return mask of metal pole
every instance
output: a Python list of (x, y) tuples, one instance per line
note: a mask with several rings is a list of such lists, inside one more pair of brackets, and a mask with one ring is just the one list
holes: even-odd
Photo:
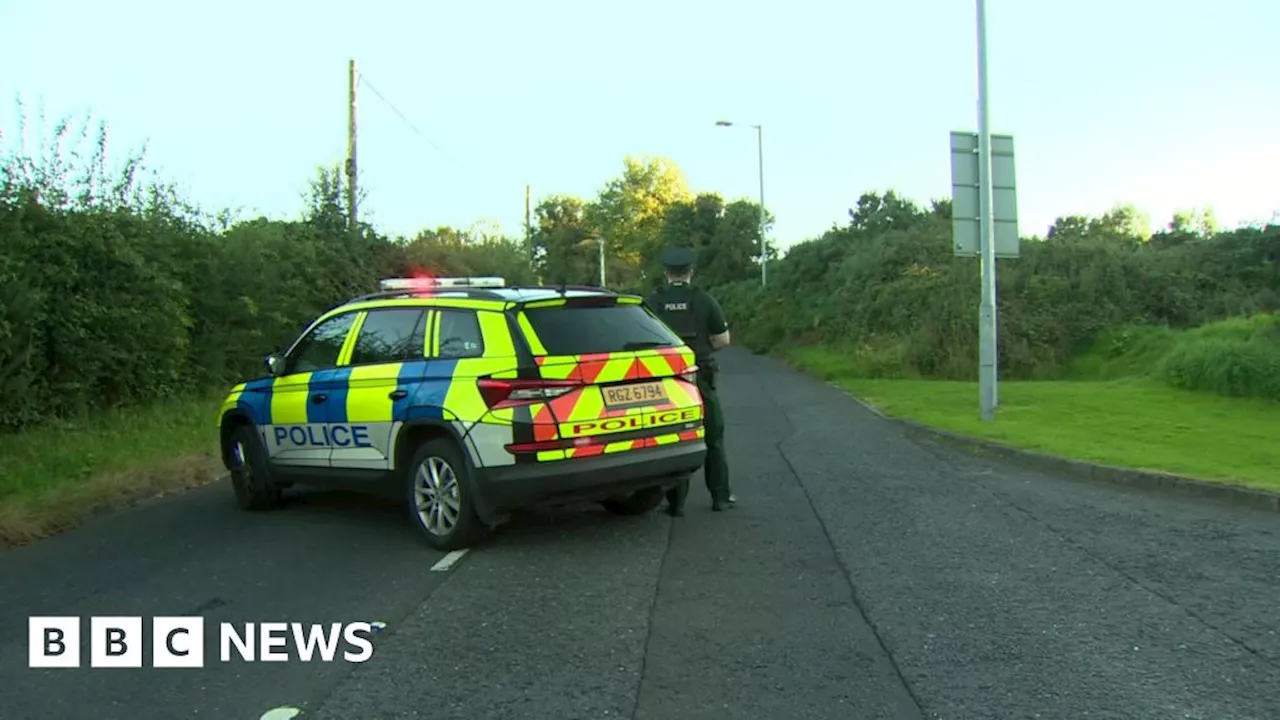
[(358, 77), (356, 61), (352, 58), (349, 62), (349, 87), (348, 118), (349, 122), (348, 145), (348, 155), (346, 171), (348, 178), (349, 231), (353, 234), (358, 234), (357, 195), (357, 97)]
[(605, 268), (604, 240), (602, 236), (598, 238), (599, 256), (600, 288), (606, 287)]
[(756, 125), (758, 136), (758, 154), (760, 197), (759, 220), (760, 231), (762, 287), (767, 284), (767, 248), (765, 234), (764, 176), (763, 169), (763, 152), (762, 125)]
[[(759, 222), (761, 262), (761, 273), (762, 287), (767, 284), (767, 245), (765, 235), (764, 180), (763, 163), (763, 132), (761, 124), (751, 125), (758, 132), (758, 153), (760, 193)], [(725, 120), (718, 120), (715, 125), (719, 127), (732, 127), (735, 123)]]
[(980, 311), (979, 357), (980, 361), (980, 409), (982, 421), (993, 421), (997, 403), (996, 268), (990, 145), (985, 12), (985, 0), (977, 0), (978, 41), (979, 141), (981, 265), (982, 293)]

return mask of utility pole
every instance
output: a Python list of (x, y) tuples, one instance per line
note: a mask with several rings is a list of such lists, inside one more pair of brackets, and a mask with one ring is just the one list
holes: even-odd
[(767, 245), (765, 237), (765, 215), (764, 192), (763, 153), (762, 125), (756, 125), (758, 136), (758, 158), (759, 170), (760, 204), (759, 219), (760, 227), (762, 288), (767, 284)]
[(984, 0), (977, 0), (978, 64), (978, 117), (979, 149), (981, 274), (982, 288), (980, 310), (979, 343), (979, 371), (980, 415), (983, 421), (993, 421), (997, 402), (997, 347), (996, 269), (992, 171), (987, 72), (987, 45)]
[(357, 180), (357, 68), (355, 60), (351, 58), (349, 65), (348, 132), (348, 156), (346, 166), (346, 171), (348, 182), (349, 231), (354, 235), (358, 235)]
[(531, 186), (527, 183), (525, 195), (525, 235), (527, 248), (531, 258), (533, 253), (532, 234), (530, 200)]

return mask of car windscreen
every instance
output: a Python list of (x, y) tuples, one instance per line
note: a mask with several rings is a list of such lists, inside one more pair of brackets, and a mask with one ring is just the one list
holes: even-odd
[(617, 305), (613, 306), (566, 306), (526, 310), (529, 322), (548, 355), (574, 355), (628, 351), (680, 345), (682, 341), (664, 324), (638, 305)]

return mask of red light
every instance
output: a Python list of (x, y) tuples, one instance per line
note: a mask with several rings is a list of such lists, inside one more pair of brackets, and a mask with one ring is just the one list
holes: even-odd
[(414, 282), (413, 292), (429, 294), (435, 290), (435, 276), (427, 271), (420, 269), (414, 269), (409, 278)]
[(578, 382), (535, 379), (504, 379), (480, 378), (477, 382), (481, 396), (490, 409), (495, 409), (538, 402), (545, 402), (565, 394), (582, 385)]

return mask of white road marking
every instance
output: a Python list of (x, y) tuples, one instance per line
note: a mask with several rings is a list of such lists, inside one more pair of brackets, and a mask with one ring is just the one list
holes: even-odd
[(272, 709), (262, 715), (259, 720), (289, 720), (295, 717), (301, 713), (299, 709), (285, 706)]
[(431, 570), (437, 572), (442, 572), (447, 571), (464, 555), (468, 552), (469, 548), (452, 551), (434, 565)]

